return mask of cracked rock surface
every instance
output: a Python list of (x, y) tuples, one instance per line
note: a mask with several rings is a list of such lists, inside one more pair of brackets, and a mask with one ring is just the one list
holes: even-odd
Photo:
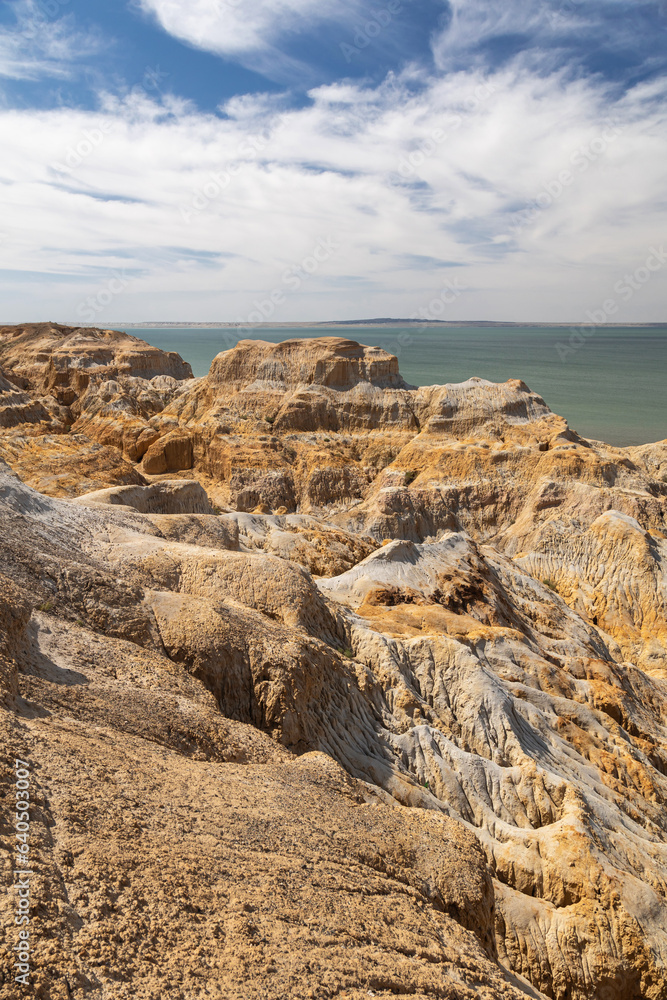
[[(620, 450), (581, 438), (520, 381), (409, 388), (387, 353), (337, 338), (271, 344), (245, 342), (217, 357), (204, 380), (136, 345), (145, 375), (112, 364), (86, 381), (48, 382), (53, 366), (42, 341), (19, 372), (1, 329), (0, 482), (0, 729), (6, 756), (32, 762), (34, 993), (41, 998), (347, 998), (367, 997), (658, 1000), (667, 999), (667, 442)], [(11, 882), (12, 812), (5, 811), (1, 830), (5, 882)], [(12, 895), (2, 895), (4, 953), (13, 946)], [(66, 338), (68, 358), (91, 351), (88, 333)], [(3, 967), (0, 999), (14, 998), (14, 985)], [(12, 805), (11, 772), (4, 770), (1, 799)]]

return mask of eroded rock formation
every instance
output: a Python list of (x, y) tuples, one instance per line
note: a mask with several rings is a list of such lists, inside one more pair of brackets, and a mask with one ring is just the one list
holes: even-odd
[(177, 379), (192, 378), (191, 367), (176, 352), (164, 352), (130, 335), (117, 331), (92, 328), (72, 328), (50, 323), (0, 327), (0, 365), (12, 371), (12, 379), (23, 383), (22, 387), (50, 394), (66, 405), (70, 405), (93, 380), (100, 377), (107, 379), (125, 375), (150, 379), (156, 376), (168, 376)]
[[(218, 357), (204, 380), (115, 370), (91, 380), (68, 402), (33, 369), (26, 385), (0, 383), (6, 468), (0, 475), (0, 692), (6, 753), (33, 760), (38, 797), (34, 823), (39, 911), (34, 980), (38, 997), (355, 998), (377, 996), (664, 1000), (667, 996), (667, 544), (665, 533), (667, 442), (622, 450), (584, 440), (520, 381), (410, 388), (387, 353), (335, 338), (275, 345), (246, 342)], [(50, 478), (51, 462), (74, 441), (91, 463)], [(109, 471), (94, 455), (115, 455)], [(5, 979), (0, 997), (14, 997)]]

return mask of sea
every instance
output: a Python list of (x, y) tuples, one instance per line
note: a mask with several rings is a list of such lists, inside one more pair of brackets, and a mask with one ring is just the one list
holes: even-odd
[(257, 339), (276, 343), (287, 339), (333, 336), (349, 338), (368, 345), (377, 345), (398, 356), (401, 374), (408, 383), (417, 386), (462, 382), (475, 375), (496, 382), (518, 377), (543, 397), (550, 409), (566, 418), (570, 426), (583, 436), (622, 446), (653, 442), (667, 438), (667, 326), (599, 327), (573, 333), (569, 327), (494, 327), (478, 326), (451, 327), (371, 326), (264, 327), (238, 332), (235, 328), (159, 327), (121, 327), (162, 350), (177, 351), (192, 367), (195, 376), (206, 375), (216, 354), (233, 346), (240, 339)]

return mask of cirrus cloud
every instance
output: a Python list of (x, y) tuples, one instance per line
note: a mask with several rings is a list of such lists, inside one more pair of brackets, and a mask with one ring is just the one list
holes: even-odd
[(235, 61), (271, 79), (303, 89), (322, 77), (324, 65), (349, 73), (357, 70), (365, 55), (372, 54), (382, 61), (391, 56), (401, 62), (418, 38), (427, 49), (429, 32), (447, 6), (444, 0), (330, 0), (326, 4), (316, 0), (219, 0), (192, 0), (187, 4), (174, 0), (134, 0), (139, 8), (157, 22), (165, 32), (191, 46)]
[[(16, 0), (11, 6), (14, 23), (0, 26), (0, 78), (15, 80), (34, 81), (47, 77), (70, 78), (83, 60), (96, 54), (101, 44), (99, 36), (95, 33), (77, 29), (71, 16), (52, 16), (44, 6), (35, 0)], [(60, 9), (56, 3), (55, 14), (61, 14)]]
[[(5, 275), (3, 294), (6, 309), (21, 320), (25, 312), (25, 287), (30, 286), (33, 305), (75, 320), (77, 304), (118, 268), (132, 280), (101, 320), (151, 319), (166, 312), (176, 318), (231, 320), (249, 314), (255, 300), (275, 288), (286, 268), (307, 255), (320, 238), (334, 235), (341, 249), (273, 318), (285, 321), (415, 313), (452, 274), (467, 287), (445, 318), (579, 320), (667, 228), (664, 194), (667, 141), (664, 82), (646, 82), (613, 99), (603, 81), (534, 76), (522, 69), (507, 69), (492, 76), (477, 70), (438, 77), (393, 76), (377, 87), (345, 83), (312, 89), (307, 107), (282, 110), (262, 96), (232, 102), (231, 115), (205, 114), (173, 97), (155, 102), (147, 94), (105, 99), (98, 113), (68, 110), (0, 112), (0, 140), (5, 150), (0, 189), (5, 240), (0, 249)], [(665, 303), (655, 282), (633, 300), (631, 320), (660, 320)], [(589, 149), (586, 169), (575, 167), (573, 159)], [(526, 205), (540, 208), (517, 226)], [(561, 185), (561, 172), (570, 170), (572, 182)]]

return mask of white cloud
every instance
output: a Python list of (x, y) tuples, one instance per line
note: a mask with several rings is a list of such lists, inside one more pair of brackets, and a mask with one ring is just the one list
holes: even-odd
[(373, 6), (368, 0), (329, 0), (325, 4), (318, 0), (187, 0), (138, 0), (140, 7), (155, 18), (165, 31), (177, 38), (205, 51), (234, 58), (246, 66), (271, 78), (283, 81), (308, 78), (310, 72), (305, 63), (286, 54), (283, 46), (297, 35), (311, 32), (326, 24), (349, 24), (353, 28), (367, 20)]
[(366, 5), (360, 0), (331, 0), (326, 5), (317, 0), (255, 0), (252, 4), (244, 0), (191, 0), (187, 5), (177, 0), (140, 0), (142, 8), (155, 16), (166, 31), (201, 48), (224, 54), (249, 52), (264, 47), (276, 38), (302, 29), (305, 23), (310, 26), (327, 21), (346, 21), (357, 15)]
[[(466, 53), (496, 39), (522, 37), (522, 48), (532, 44), (553, 43), (555, 35), (590, 46), (628, 32), (627, 24), (614, 15), (628, 8), (626, 0), (532, 0), (506, 0), (502, 5), (485, 0), (450, 0), (451, 21), (447, 29), (436, 36), (436, 49), (442, 60), (453, 55), (464, 58)], [(542, 49), (542, 59), (550, 54)]]
[[(105, 284), (117, 269), (129, 282), (99, 317), (99, 322), (158, 318), (216, 320), (244, 319), (275, 287), (285, 291), (284, 270), (306, 258), (321, 237), (333, 236), (341, 246), (272, 316), (283, 321), (385, 315), (408, 316), (430, 302), (447, 278), (468, 286), (442, 318), (575, 321), (608, 297), (615, 281), (644, 261), (648, 248), (667, 232), (667, 206), (664, 199), (667, 146), (664, 82), (641, 85), (613, 104), (604, 84), (507, 70), (490, 78), (471, 70), (439, 79), (391, 77), (377, 89), (349, 84), (316, 88), (307, 108), (280, 112), (274, 99), (247, 97), (229, 104), (230, 118), (204, 114), (174, 100), (159, 104), (137, 92), (125, 101), (108, 99), (98, 114), (68, 110), (0, 112), (0, 210), (2, 217), (1, 265), (11, 273), (3, 282), (4, 321), (36, 317), (76, 320), (78, 304)], [(659, 275), (632, 299), (620, 320), (664, 320), (664, 295)], [(564, 170), (573, 176), (567, 185), (558, 180)]]
[(0, 78), (20, 80), (37, 80), (44, 77), (66, 78), (71, 76), (75, 67), (82, 59), (95, 53), (99, 47), (99, 39), (93, 35), (75, 30), (71, 15), (61, 16), (63, 12), (57, 0), (52, 0), (52, 6), (32, 0), (17, 0), (11, 6), (16, 20), (12, 26), (0, 26)]

